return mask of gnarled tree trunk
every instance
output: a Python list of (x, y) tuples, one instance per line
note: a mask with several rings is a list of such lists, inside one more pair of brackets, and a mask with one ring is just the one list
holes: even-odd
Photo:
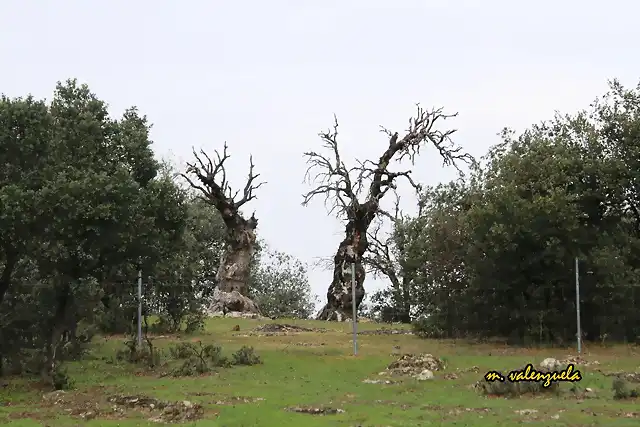
[(225, 314), (229, 312), (260, 313), (259, 306), (248, 297), (249, 293), (248, 286), (252, 256), (254, 252), (256, 239), (255, 229), (258, 221), (253, 217), (246, 221), (240, 215), (236, 215), (227, 222), (226, 246), (217, 275), (218, 285), (214, 291), (213, 302), (209, 309), (210, 313), (221, 312)]
[(365, 296), (364, 284), (366, 272), (362, 262), (362, 258), (368, 246), (367, 235), (366, 231), (370, 223), (369, 217), (373, 218), (372, 214), (366, 215), (369, 207), (372, 213), (376, 211), (372, 207), (364, 206), (354, 212), (356, 218), (348, 221), (346, 228), (346, 238), (341, 242), (334, 258), (334, 267), (333, 278), (327, 293), (327, 303), (317, 315), (317, 320), (345, 321), (353, 318), (352, 264), (355, 263), (355, 269), (356, 311)]
[(244, 295), (248, 295), (248, 285), (250, 265), (255, 246), (256, 238), (254, 221), (246, 221), (236, 216), (237, 220), (227, 230), (227, 244), (217, 273), (218, 287), (221, 291), (228, 292), (237, 291)]
[(229, 157), (226, 142), (222, 155), (216, 151), (216, 160), (212, 161), (202, 150), (201, 152), (206, 162), (193, 150), (197, 163), (188, 163), (187, 173), (194, 174), (202, 185), (195, 184), (186, 174), (181, 174), (193, 188), (199, 191), (203, 200), (217, 209), (221, 215), (226, 227), (226, 247), (216, 277), (218, 283), (213, 293), (212, 303), (207, 311), (211, 314), (234, 312), (252, 313), (260, 314), (259, 308), (249, 297), (249, 287), (250, 265), (256, 241), (256, 236), (255, 232), (258, 222), (254, 214), (247, 221), (240, 212), (240, 208), (256, 196), (252, 193), (264, 183), (254, 183), (259, 174), (253, 174), (254, 165), (250, 156), (249, 175), (242, 193), (242, 199), (235, 201), (239, 192), (233, 193), (227, 181), (224, 163)]

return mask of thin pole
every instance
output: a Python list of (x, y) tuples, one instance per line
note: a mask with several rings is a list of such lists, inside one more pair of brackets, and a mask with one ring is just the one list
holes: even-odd
[(356, 295), (356, 284), (355, 267), (355, 263), (352, 263), (351, 275), (352, 279), (352, 313), (353, 335), (353, 348), (354, 356), (357, 356), (357, 318)]
[(577, 256), (575, 259), (575, 274), (576, 296), (576, 305), (577, 327), (577, 342), (578, 354), (582, 353), (581, 352), (581, 328), (580, 305), (580, 298), (579, 275), (579, 262)]
[(137, 291), (138, 295), (138, 306), (137, 339), (139, 349), (142, 345), (142, 270), (138, 270), (138, 287)]

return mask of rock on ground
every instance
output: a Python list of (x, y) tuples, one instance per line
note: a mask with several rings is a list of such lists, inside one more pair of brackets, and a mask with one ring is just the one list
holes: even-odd
[(380, 373), (382, 375), (405, 376), (411, 376), (420, 380), (424, 380), (433, 378), (433, 372), (445, 369), (445, 363), (440, 359), (430, 354), (420, 354), (416, 355), (410, 354), (405, 354), (397, 360), (389, 365), (386, 370)]
[[(214, 314), (221, 313), (229, 317), (235, 317), (227, 315), (232, 312), (254, 314), (260, 316), (260, 310), (256, 303), (249, 298), (241, 294), (237, 291), (227, 292), (222, 291), (217, 288), (215, 288), (211, 300), (211, 304), (205, 309), (205, 313), (210, 316), (214, 316)], [(243, 315), (235, 316), (236, 317), (244, 317)]]

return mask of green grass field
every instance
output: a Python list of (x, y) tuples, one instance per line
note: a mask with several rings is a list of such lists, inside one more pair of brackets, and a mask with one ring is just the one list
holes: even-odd
[[(202, 419), (181, 423), (186, 426), (252, 427), (375, 426), (509, 426), (523, 424), (534, 426), (637, 426), (640, 421), (640, 409), (636, 400), (613, 400), (612, 377), (603, 374), (614, 371), (633, 372), (637, 370), (639, 350), (634, 346), (619, 346), (608, 348), (587, 344), (582, 358), (600, 363), (580, 368), (584, 379), (578, 384), (562, 383), (560, 395), (526, 396), (508, 399), (483, 396), (472, 387), (487, 371), (516, 369), (530, 362), (536, 365), (548, 356), (562, 359), (575, 354), (575, 349), (518, 349), (505, 346), (419, 339), (411, 335), (359, 335), (359, 356), (353, 357), (350, 324), (290, 320), (266, 321), (235, 319), (209, 319), (206, 333), (193, 337), (158, 336), (154, 340), (155, 345), (164, 349), (181, 340), (217, 343), (228, 355), (244, 345), (253, 346), (264, 363), (260, 365), (223, 368), (214, 373), (191, 377), (162, 376), (162, 368), (152, 371), (124, 362), (114, 362), (115, 351), (123, 347), (123, 337), (97, 338), (91, 353), (82, 361), (68, 364), (68, 372), (75, 381), (75, 388), (62, 394), (57, 401), (42, 398), (46, 393), (35, 380), (0, 379), (0, 424), (16, 427), (49, 426), (155, 426), (163, 424), (149, 420), (153, 414), (145, 409), (135, 408), (117, 411), (108, 399), (115, 395), (134, 395), (172, 401), (187, 401), (204, 406)], [(388, 378), (397, 381), (390, 384), (366, 383), (364, 379), (380, 379), (379, 373), (399, 356), (392, 354), (396, 345), (402, 353), (430, 353), (447, 361), (446, 369), (436, 372), (433, 379), (421, 381), (411, 378)], [(314, 328), (324, 328), (327, 332), (306, 332), (269, 336), (246, 336), (263, 323), (285, 323)], [(323, 415), (292, 412), (291, 407), (335, 408), (341, 412)], [(358, 326), (361, 331), (391, 327), (364, 322)], [(82, 418), (90, 408), (96, 417), (88, 420)], [(239, 324), (240, 331), (232, 331)]]

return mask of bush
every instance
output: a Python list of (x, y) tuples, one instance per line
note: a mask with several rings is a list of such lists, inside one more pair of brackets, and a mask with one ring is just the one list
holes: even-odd
[(613, 398), (617, 400), (628, 399), (640, 397), (640, 386), (632, 387), (629, 382), (622, 378), (619, 377), (614, 379), (612, 386), (614, 394)]
[(412, 322), (412, 328), (415, 335), (421, 338), (435, 338), (433, 339), (445, 338), (446, 334), (444, 330), (437, 326), (436, 323), (431, 320), (427, 317), (420, 317)]
[(237, 351), (233, 355), (233, 365), (241, 365), (250, 366), (259, 364), (263, 363), (260, 357), (254, 353), (254, 347), (243, 346)]
[(560, 383), (556, 382), (552, 383), (549, 387), (543, 387), (541, 382), (517, 382), (503, 381), (487, 382), (483, 380), (477, 383), (477, 387), (482, 394), (489, 396), (512, 397), (516, 397), (524, 395), (558, 394)]
[(124, 361), (135, 364), (143, 364), (150, 368), (154, 368), (160, 365), (161, 359), (161, 352), (153, 346), (152, 341), (146, 336), (142, 343), (142, 347), (138, 348), (137, 337), (135, 336), (130, 336), (124, 341), (125, 349), (117, 350), (116, 357), (117, 361)]
[(98, 326), (82, 322), (81, 322), (77, 325), (75, 336), (69, 336), (63, 344), (61, 348), (61, 360), (80, 360), (88, 351), (93, 338), (98, 333)]
[(65, 368), (57, 367), (53, 370), (51, 378), (53, 386), (55, 390), (68, 390), (74, 388), (74, 381), (70, 377), (67, 372)]
[(222, 351), (221, 347), (212, 345), (204, 345), (199, 341), (197, 346), (191, 343), (181, 343), (169, 349), (170, 354), (173, 359), (183, 360), (182, 364), (171, 372), (173, 376), (191, 376), (201, 374), (208, 373), (219, 367), (228, 367), (232, 365), (226, 357), (222, 355)]

